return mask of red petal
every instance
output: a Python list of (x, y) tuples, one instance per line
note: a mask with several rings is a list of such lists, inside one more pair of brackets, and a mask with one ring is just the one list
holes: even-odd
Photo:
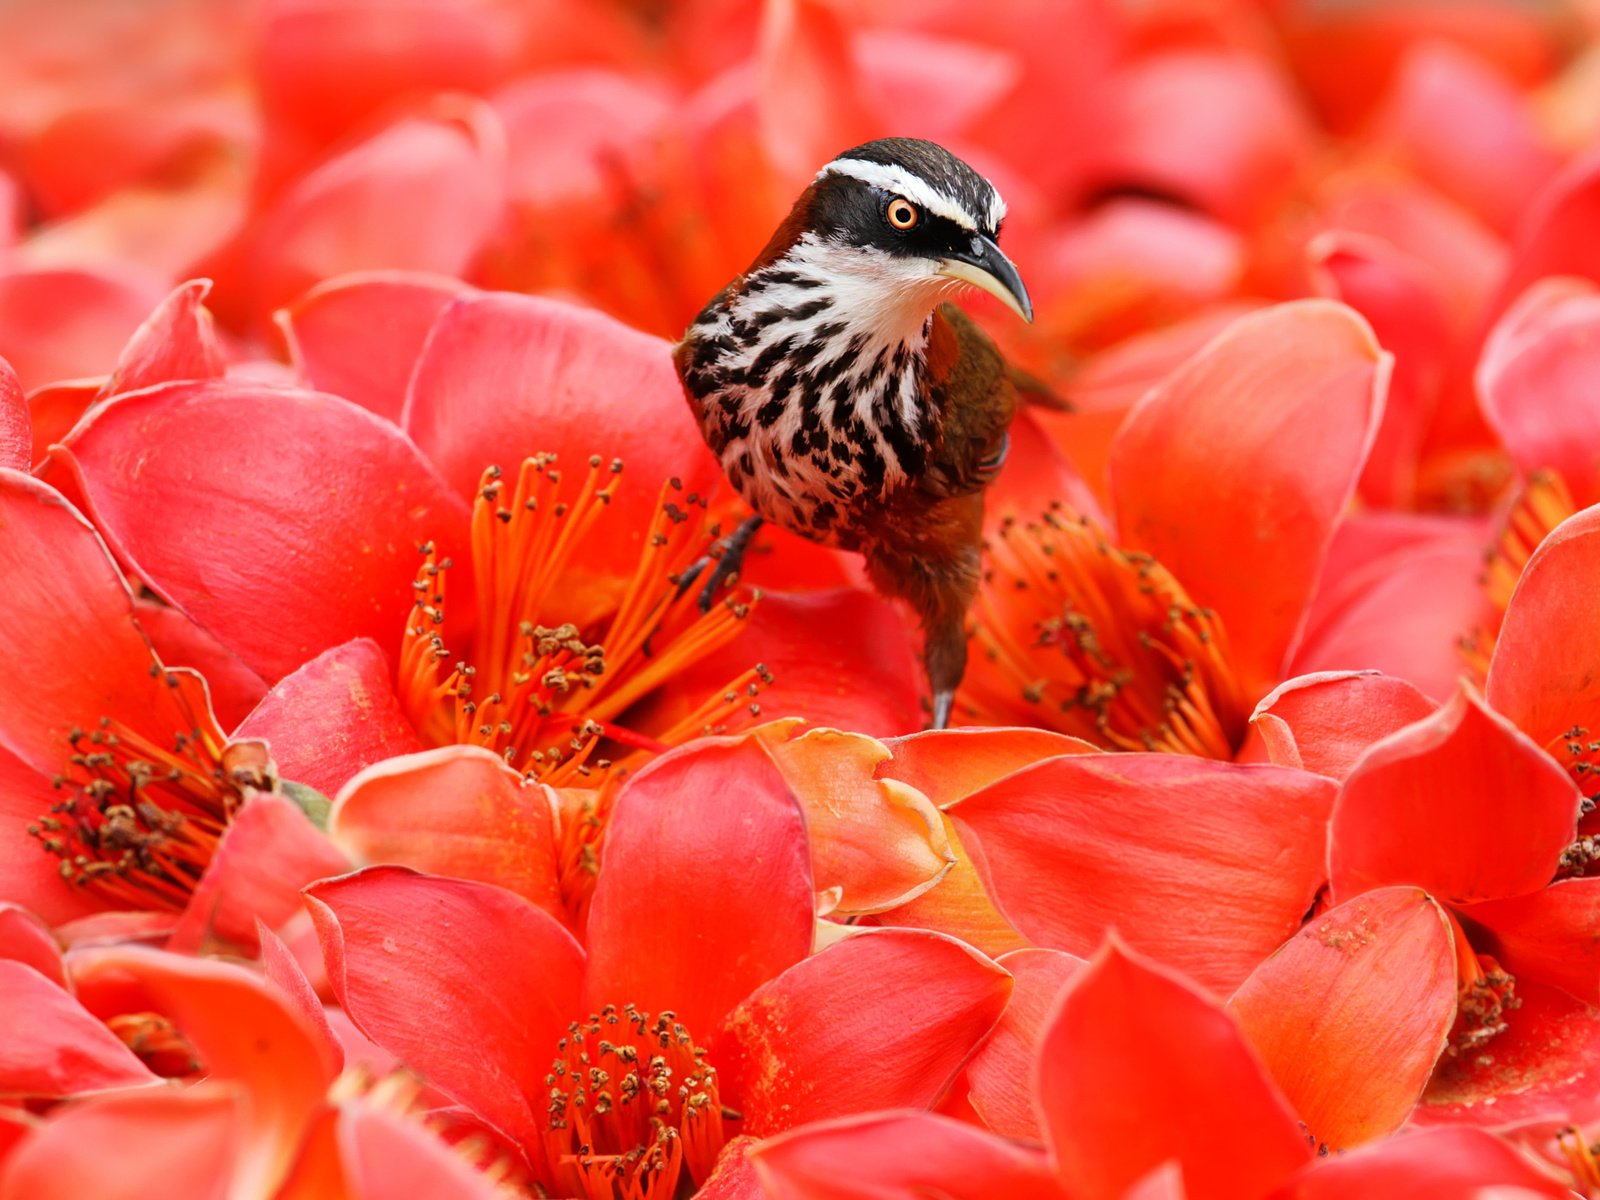
[(242, 1177), (261, 1179), (268, 1189), (287, 1172), (310, 1114), (334, 1078), (315, 1037), (272, 986), (242, 966), (132, 947), (75, 949), (67, 958), (68, 972), (85, 1006), (103, 1019), (115, 1014), (155, 1012), (168, 1017), (197, 1053), (211, 1080), (241, 1083), (249, 1092), (244, 1144), (235, 1157), (235, 1167)]
[[(93, 403), (102, 384), (101, 376), (87, 379), (47, 385), (33, 390), (28, 397), (28, 406), (33, 428), (34, 465), (44, 464), (43, 474), (49, 476), (47, 448), (64, 438)], [(57, 479), (50, 479), (56, 486), (65, 486)]]
[(1315, 1143), (1336, 1151), (1393, 1133), (1405, 1122), (1423, 1093), (1456, 1015), (1455, 949), (1447, 916), (1420, 888), (1392, 888), (1369, 892), (1321, 915), (1256, 969), (1227, 1005)]
[(404, 426), (460, 497), (475, 496), (483, 469), (495, 464), (513, 470), (526, 456), (553, 451), (575, 471), (592, 455), (623, 460), (624, 474), (607, 518), (613, 535), (585, 546), (564, 587), (575, 592), (573, 621), (582, 624), (614, 601), (623, 581), (632, 574), (664, 480), (678, 476), (689, 491), (704, 494), (720, 477), (688, 409), (665, 341), (637, 332), (604, 315), (551, 300), (505, 293), (469, 293), (454, 300), (440, 315), (418, 361), (405, 408)]
[(546, 1074), (562, 1030), (579, 1015), (584, 953), (560, 923), (508, 891), (486, 885), (421, 875), (402, 868), (378, 867), (312, 886), (305, 893), (324, 950), (330, 981), (342, 1005), (360, 1030), (538, 1158)]
[(65, 977), (61, 962), (61, 950), (48, 928), (39, 918), (25, 908), (12, 903), (0, 903), (0, 960), (19, 962), (30, 967), (55, 984), (65, 987)]
[(813, 893), (807, 841), (799, 806), (776, 768), (753, 739), (708, 738), (662, 756), (624, 783), (613, 808), (586, 928), (590, 959), (585, 983), (588, 1008), (631, 1003), (646, 1012), (674, 1011), (695, 1037), (706, 1037), (751, 990), (807, 956), (813, 937)]
[[(1260, 760), (1304, 769), (1342, 782), (1371, 745), (1399, 729), (1431, 714), (1438, 706), (1409, 682), (1375, 672), (1325, 672), (1296, 677), (1279, 686), (1258, 704), (1251, 718), (1252, 737), (1262, 746)], [(1240, 761), (1254, 761), (1244, 751)]]
[[(1234, 661), (1247, 693), (1262, 695), (1279, 681), (1285, 658), (1298, 636), (1336, 524), (1354, 488), (1381, 413), (1391, 358), (1380, 350), (1364, 322), (1347, 307), (1322, 300), (1278, 305), (1242, 318), (1145, 398), (1129, 417), (1112, 449), (1111, 484), (1122, 539), (1152, 553), (1178, 578), (1197, 603), (1217, 608), (1227, 629)], [(1270, 565), (1244, 575), (1236, 567), (1241, 561)]]
[(969, 1125), (928, 1113), (894, 1113), (814, 1123), (764, 1142), (750, 1154), (758, 1175), (775, 1200), (906, 1200), (935, 1195), (955, 1200), (1062, 1200), (1066, 1197), (1046, 1156), (1035, 1149), (1012, 1144)]
[(1057, 758), (1020, 771), (962, 801), (950, 811), (963, 837), (979, 841), (996, 904), (1031, 941), (1081, 955), (1091, 953), (1112, 927), (1136, 948), (1227, 994), (1273, 949), (1295, 932), (1324, 879), (1325, 822), (1336, 790), (1330, 780), (1286, 768), (1237, 765), (1170, 755), (1140, 753)]
[(352, 1196), (365, 1200), (407, 1200), (412, 1197), (450, 1197), (462, 1200), (493, 1200), (506, 1194), (485, 1175), (429, 1131), (422, 1122), (357, 1102), (345, 1105), (339, 1115), (337, 1138), (346, 1177), (350, 1182)]
[(397, 269), (457, 276), (466, 274), (500, 221), (505, 201), (500, 159), (503, 135), (491, 108), (472, 98), (451, 94), (434, 98), (424, 111), (406, 115), (295, 180), (256, 225), (241, 277), (220, 278), (218, 302), (237, 318), (260, 320), (322, 280), (367, 269)]
[(339, 793), (328, 820), (329, 835), (358, 862), (399, 864), (427, 872), (501, 886), (564, 920), (558, 880), (558, 860), (552, 802), (544, 788), (527, 782), (497, 755), (478, 746), (452, 746), (382, 761), (359, 774)]
[(756, 63), (757, 79), (756, 116), (766, 151), (777, 173), (803, 185), (807, 174), (842, 148), (859, 144), (873, 137), (878, 126), (858, 94), (848, 32), (840, 15), (821, 4), (800, 2), (767, 8), (763, 13)]
[(800, 721), (783, 721), (764, 726), (755, 734), (802, 809), (808, 838), (819, 913), (863, 914), (887, 911), (929, 890), (955, 860), (948, 846), (942, 816), (919, 790), (892, 779), (876, 777), (891, 760), (887, 745), (874, 739), (833, 729), (799, 730)]
[(46, 851), (27, 831), (61, 799), (48, 778), (0, 746), (0, 896), (28, 909), (53, 925), (95, 912), (102, 906), (96, 899), (63, 883), (59, 870), (60, 859)]
[(1040, 1118), (1067, 1191), (1086, 1200), (1112, 1199), (1170, 1158), (1180, 1162), (1191, 1200), (1230, 1200), (1263, 1194), (1311, 1157), (1311, 1150), (1294, 1116), (1229, 1015), (1180, 978), (1125, 951), (1113, 939), (1069, 986), (1042, 1037), (1037, 1083)]
[(1502, 278), (1498, 299), (1490, 311), (1501, 311), (1538, 279), (1548, 276), (1570, 275), (1600, 281), (1600, 245), (1586, 234), (1600, 217), (1600, 152), (1590, 151), (1572, 160), (1557, 176), (1550, 180), (1521, 215), (1513, 246), (1511, 266)]
[(1592, 730), (1600, 727), (1600, 674), (1591, 669), (1600, 658), (1600, 626), (1591, 603), (1600, 557), (1600, 506), (1570, 517), (1547, 536), (1525, 566), (1505, 614), (1485, 689), (1487, 701), (1540, 744), (1551, 745), (1576, 724)]
[(289, 798), (257, 793), (235, 812), (216, 847), (213, 857), (167, 944), (174, 951), (190, 953), (236, 947), (251, 955), (255, 953), (257, 920), (274, 930), (300, 911), (299, 889), (312, 882), (350, 869), (348, 860)]
[(929, 1107), (941, 1098), (974, 1049), (999, 1018), (1013, 989), (1010, 976), (987, 958), (953, 938), (921, 931), (878, 929), (859, 932), (798, 963), (755, 990), (729, 1014), (711, 1052), (725, 1078), (731, 1104), (743, 1114), (743, 1131), (760, 1137), (829, 1116), (883, 1109)]
[(971, 728), (922, 732), (885, 740), (894, 757), (879, 768), (879, 776), (900, 780), (922, 791), (942, 809), (1019, 769), (1051, 757), (1099, 752), (1097, 747), (1076, 738), (1046, 730), (1025, 728)]
[(1594, 934), (1600, 927), (1600, 878), (1581, 878), (1559, 881), (1523, 896), (1472, 905), (1462, 910), (1462, 917), (1488, 932), (1485, 947), (1520, 983), (1525, 977), (1563, 990), (1589, 1004), (1600, 1002), (1600, 941)]
[(1015, 982), (1012, 996), (999, 1023), (979, 1048), (967, 1068), (971, 1104), (991, 1130), (1004, 1137), (1036, 1141), (1043, 1137), (1033, 1099), (1032, 1085), (1039, 1044), (1049, 1017), (1053, 1014), (1057, 997), (1086, 964), (1082, 959), (1056, 951), (1041, 949), (1024, 949), (1003, 955), (998, 963), (1011, 973)]
[(1600, 368), (1600, 290), (1587, 281), (1561, 278), (1539, 281), (1509, 308), (1486, 341), (1475, 379), (1484, 414), (1524, 475), (1543, 469), (1556, 469), (1582, 505), (1600, 498), (1600, 468), (1587, 448), (1600, 439), (1600, 406), (1588, 384)]
[(770, 1200), (749, 1157), (750, 1151), (760, 1144), (758, 1139), (744, 1135), (738, 1135), (727, 1142), (718, 1158), (711, 1175), (695, 1192), (696, 1200)]
[(0, 1018), (14, 1034), (0, 1041), (0, 1094), (12, 1097), (62, 1097), (109, 1089), (154, 1084), (158, 1079), (103, 1022), (90, 1014), (69, 992), (31, 967), (9, 959), (0, 961)]
[(0, 469), (0, 576), (9, 582), (7, 618), (1, 643), (15, 684), (0, 690), (0, 743), (47, 777), (61, 770), (70, 751), (67, 735), (75, 728), (92, 726), (101, 716), (114, 716), (165, 747), (175, 732), (193, 725), (176, 711), (165, 682), (150, 675), (155, 656), (134, 620), (129, 590), (93, 529), (53, 488), (14, 471)]
[(136, 620), (163, 663), (169, 667), (190, 669), (204, 678), (213, 710), (222, 728), (233, 729), (263, 698), (268, 688), (262, 678), (204, 629), (180, 611), (167, 605), (141, 599), (135, 599)]
[(1466, 902), (1520, 895), (1543, 887), (1554, 874), (1561, 851), (1574, 839), (1580, 796), (1570, 778), (1557, 763), (1471, 691), (1461, 691), (1437, 713), (1398, 732), (1369, 750), (1346, 780), (1332, 814), (1329, 861), (1333, 893), (1342, 900), (1370, 888), (1403, 882), (1421, 886), (1443, 901)]
[(793, 594), (768, 594), (753, 608), (738, 638), (674, 677), (669, 696), (654, 719), (664, 722), (686, 714), (757, 662), (767, 666), (775, 680), (761, 695), (761, 710), (766, 717), (802, 717), (814, 723), (883, 738), (921, 727), (927, 719), (918, 699), (924, 682), (914, 635), (891, 604), (867, 591), (853, 588)]
[(397, 271), (374, 271), (342, 276), (323, 282), (276, 315), (291, 358), (307, 387), (342, 396), (398, 424), (410, 378), (433, 322), (452, 299), (466, 289), (464, 283), (448, 277)]
[(182, 284), (163, 301), (130, 338), (100, 394), (102, 398), (171, 381), (220, 378), (225, 372), (225, 360), (210, 312), (203, 305), (211, 289), (211, 280), (199, 279)]
[(50, 382), (103, 374), (110, 370), (127, 339), (163, 297), (165, 288), (145, 279), (108, 274), (87, 270), (43, 270), (0, 273), (0, 345), (27, 391)]
[(89, 1196), (153, 1197), (182, 1196), (189, 1200), (220, 1200), (240, 1194), (237, 1161), (244, 1138), (246, 1100), (231, 1088), (203, 1085), (183, 1090), (151, 1089), (100, 1097), (63, 1110), (18, 1144), (7, 1159), (0, 1181), (0, 1200), (69, 1200)]
[(328, 1013), (292, 951), (275, 932), (258, 922), (257, 931), (260, 961), (264, 977), (278, 989), (287, 1003), (300, 1018), (316, 1043), (324, 1070), (329, 1077), (337, 1076), (345, 1065), (344, 1048), (329, 1019)]
[(1468, 1124), (1496, 1128), (1524, 1122), (1548, 1120), (1583, 1125), (1600, 1118), (1600, 1018), (1591, 1006), (1533, 980), (1518, 978), (1515, 993), (1521, 1005), (1506, 1015), (1507, 1029), (1484, 1046), (1482, 1053), (1443, 1060), (1413, 1120), (1425, 1124)]
[[(466, 514), (398, 429), (337, 397), (228, 381), (172, 384), (122, 398), (99, 409), (68, 438), (61, 454), (83, 485), (97, 524), (145, 582), (201, 624), (269, 681), (275, 681), (322, 650), (360, 635), (396, 643), (412, 605), (418, 543), (432, 538), (451, 546), (465, 530)], [(239, 469), (239, 446), (270, 447)], [(262, 619), (262, 596), (275, 597), (271, 619)]]
[(0, 467), (26, 472), (33, 464), (33, 435), (29, 406), (20, 382), (15, 372), (4, 358), (0, 358)]
[(1335, 1158), (1321, 1160), (1306, 1169), (1274, 1200), (1412, 1200), (1420, 1195), (1432, 1200), (1485, 1200), (1505, 1186), (1507, 1195), (1526, 1200), (1536, 1197), (1569, 1200), (1573, 1193), (1540, 1171), (1506, 1142), (1477, 1129), (1435, 1129), (1389, 1139)]
[(419, 751), (423, 748), (394, 695), (389, 664), (380, 647), (370, 639), (360, 638), (332, 647), (281, 679), (236, 731), (237, 738), (260, 738), (268, 743), (281, 776), (333, 796), (362, 768), (390, 757)]

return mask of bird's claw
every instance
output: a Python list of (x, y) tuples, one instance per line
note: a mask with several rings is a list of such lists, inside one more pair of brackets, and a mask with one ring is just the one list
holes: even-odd
[(703, 556), (688, 568), (680, 577), (675, 598), (683, 596), (695, 583), (709, 565), (710, 573), (699, 595), (698, 606), (702, 613), (709, 612), (719, 589), (740, 571), (745, 550), (756, 532), (765, 521), (758, 515), (747, 518), (721, 543), (720, 552)]

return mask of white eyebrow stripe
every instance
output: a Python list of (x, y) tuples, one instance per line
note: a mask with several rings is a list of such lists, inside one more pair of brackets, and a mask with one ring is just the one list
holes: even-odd
[(951, 220), (964, 229), (978, 232), (973, 216), (952, 198), (935, 190), (924, 180), (901, 167), (856, 159), (842, 158), (828, 163), (818, 174), (818, 179), (831, 173), (840, 174), (903, 196), (933, 214)]

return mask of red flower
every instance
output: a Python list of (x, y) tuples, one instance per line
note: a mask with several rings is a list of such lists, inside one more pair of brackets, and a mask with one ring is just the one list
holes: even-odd
[(935, 1102), (1004, 1006), (1011, 979), (986, 959), (951, 938), (905, 930), (864, 930), (812, 955), (814, 884), (801, 813), (769, 758), (735, 741), (716, 738), (664, 756), (643, 770), (617, 798), (582, 949), (552, 917), (501, 888), (377, 867), (307, 890), (335, 991), (357, 1025), (518, 1147), (539, 1185), (562, 1194), (608, 1196), (629, 1185), (641, 1196), (671, 1196), (683, 1177), (700, 1186), (743, 1170), (741, 1134), (761, 1138), (824, 1114)]

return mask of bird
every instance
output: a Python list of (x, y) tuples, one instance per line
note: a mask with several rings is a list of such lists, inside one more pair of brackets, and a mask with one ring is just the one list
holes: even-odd
[(736, 577), (752, 536), (767, 521), (824, 545), (863, 554), (868, 578), (880, 594), (906, 602), (920, 620), (934, 728), (947, 728), (967, 660), (966, 618), (980, 585), (984, 493), (1004, 462), (1020, 396), (1056, 404), (1047, 386), (1011, 365), (974, 320), (946, 298), (968, 285), (993, 295), (1026, 323), (1033, 321), (1032, 305), (1020, 274), (997, 244), (1007, 207), (992, 184), (958, 156), (930, 140), (888, 136), (844, 151), (821, 168), (750, 265), (705, 305), (672, 353), (690, 410), (726, 477), (754, 513), (681, 577), (680, 596), (709, 567), (699, 606), (707, 609), (720, 585)]

